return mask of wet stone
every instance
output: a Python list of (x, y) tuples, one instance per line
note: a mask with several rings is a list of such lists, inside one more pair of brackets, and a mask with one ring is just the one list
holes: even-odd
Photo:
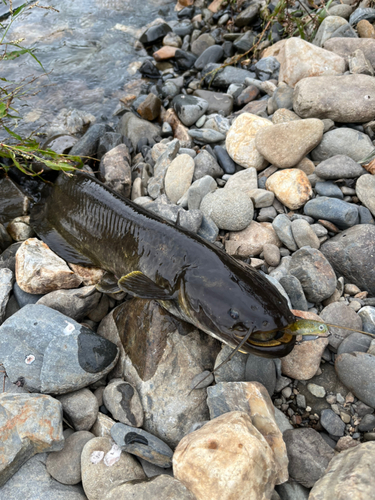
[(198, 97), (189, 95), (183, 95), (183, 94), (175, 97), (173, 101), (173, 106), (179, 118), (185, 126), (189, 126), (193, 125), (202, 115), (204, 115), (208, 107), (207, 101)]
[(112, 381), (104, 390), (103, 397), (103, 401), (106, 407), (111, 413), (114, 419), (125, 424), (135, 427), (141, 427), (143, 423), (143, 411), (139, 396), (135, 388), (129, 383), (121, 381)]
[(191, 44), (191, 51), (194, 55), (199, 57), (203, 54), (206, 49), (214, 45), (215, 41), (213, 37), (209, 34), (205, 33), (201, 35)]
[(126, 198), (130, 197), (131, 185), (131, 159), (128, 148), (125, 144), (120, 144), (105, 154), (102, 158), (99, 165), (100, 177), (101, 179), (107, 186)]
[(11, 381), (21, 383), (27, 390), (55, 394), (60, 394), (77, 390), (90, 384), (100, 379), (114, 367), (117, 359), (117, 347), (105, 339), (96, 335), (90, 330), (80, 325), (70, 318), (54, 310), (42, 305), (26, 305), (2, 324), (0, 338), (0, 360), (3, 364)]
[(99, 406), (97, 399), (89, 389), (85, 388), (62, 396), (58, 396), (57, 399), (61, 402), (64, 413), (69, 419), (76, 431), (86, 431), (90, 430), (97, 418)]
[(175, 54), (174, 58), (180, 70), (187, 70), (193, 67), (196, 61), (197, 57), (191, 53), (181, 49), (177, 49), (175, 53)]
[(331, 435), (338, 437), (342, 437), (344, 434), (346, 426), (342, 419), (330, 409), (326, 409), (321, 412), (320, 421), (323, 428)]
[(160, 439), (141, 429), (136, 428), (120, 423), (116, 423), (111, 429), (111, 435), (117, 446), (128, 453), (138, 456), (160, 467), (167, 468), (171, 467), (173, 452), (169, 446)]
[(5, 268), (0, 270), (0, 326), (4, 319), (6, 313), (6, 309), (12, 289), (14, 278), (12, 271), (9, 269)]
[(0, 223), (2, 224), (8, 222), (16, 217), (26, 215), (28, 206), (28, 201), (27, 197), (23, 194), (12, 180), (7, 177), (3, 177), (0, 181)]
[(64, 448), (60, 451), (49, 454), (46, 463), (47, 470), (52, 477), (63, 484), (73, 485), (78, 484), (81, 480), (81, 455), (83, 448), (87, 442), (95, 437), (91, 432), (83, 431), (73, 432), (69, 437), (65, 437)]
[(101, 138), (100, 138), (98, 147), (97, 156), (99, 160), (109, 151), (116, 147), (122, 143), (122, 135), (115, 132), (105, 132)]
[(194, 91), (194, 96), (200, 97), (208, 102), (207, 115), (215, 113), (219, 113), (223, 116), (228, 116), (232, 112), (233, 106), (233, 99), (230, 95), (219, 92), (215, 92), (207, 90), (198, 89)]
[(207, 64), (219, 62), (222, 57), (224, 53), (222, 47), (218, 45), (213, 45), (205, 49), (194, 63), (195, 68), (200, 70), (204, 68)]
[(85, 134), (74, 144), (69, 153), (70, 155), (81, 156), (87, 156), (92, 157), (96, 155), (99, 144), (100, 139), (105, 133), (113, 130), (109, 125), (105, 124), (92, 124), (89, 128)]
[(165, 23), (160, 23), (149, 28), (143, 33), (139, 40), (142, 44), (147, 45), (157, 42), (164, 38), (168, 33), (172, 31), (169, 25)]
[(236, 165), (234, 161), (232, 160), (227, 152), (223, 147), (219, 146), (215, 146), (214, 151), (217, 157), (217, 160), (220, 166), (226, 174), (234, 174), (236, 169)]
[(22, 217), (17, 217), (10, 222), (7, 227), (7, 231), (11, 238), (9, 242), (8, 247), (12, 242), (12, 240), (17, 241), (24, 241), (27, 239), (35, 236), (35, 232), (30, 225), (30, 216), (20, 216)]
[(208, 241), (213, 242), (215, 242), (217, 238), (219, 233), (219, 229), (212, 219), (203, 215), (202, 222), (197, 234)]
[(338, 186), (332, 182), (317, 182), (314, 187), (314, 188), (316, 192), (319, 196), (336, 198), (341, 200), (345, 197), (344, 196), (342, 192)]
[(308, 201), (304, 207), (304, 213), (316, 219), (325, 219), (331, 222), (340, 228), (346, 229), (358, 223), (358, 210), (356, 206), (335, 198), (330, 198), (325, 196), (321, 196), (312, 200)]

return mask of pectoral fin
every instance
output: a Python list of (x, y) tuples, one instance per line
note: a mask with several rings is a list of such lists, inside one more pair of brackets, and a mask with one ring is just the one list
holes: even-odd
[(111, 273), (107, 272), (106, 272), (98, 283), (97, 282), (96, 288), (99, 292), (106, 293), (118, 293), (122, 291), (119, 287), (117, 278)]
[(140, 298), (160, 300), (171, 300), (176, 297), (168, 290), (158, 285), (140, 271), (134, 271), (122, 277), (118, 280), (118, 284), (121, 290), (132, 293)]

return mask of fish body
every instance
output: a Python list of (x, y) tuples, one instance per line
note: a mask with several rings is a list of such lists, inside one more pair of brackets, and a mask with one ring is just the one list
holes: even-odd
[(120, 289), (139, 297), (153, 299), (175, 316), (194, 325), (207, 333), (235, 348), (250, 331), (250, 337), (240, 350), (266, 357), (283, 357), (291, 351), (295, 343), (295, 332), (287, 332), (287, 328), (295, 322), (296, 318), (288, 308), (286, 300), (264, 276), (251, 268), (247, 268), (214, 245), (181, 227), (168, 222), (126, 199), (121, 197), (91, 176), (81, 173), (71, 177), (60, 175), (48, 198), (41, 204), (34, 207), (31, 214), (31, 224), (38, 235), (53, 251), (69, 262), (84, 265), (93, 265), (104, 269), (114, 277)]

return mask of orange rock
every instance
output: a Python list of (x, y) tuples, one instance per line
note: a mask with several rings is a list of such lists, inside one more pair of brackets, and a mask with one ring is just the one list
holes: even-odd
[(296, 169), (285, 169), (276, 172), (267, 179), (266, 184), (266, 189), (274, 192), (277, 199), (291, 210), (295, 210), (301, 207), (312, 197), (313, 191), (309, 180), (306, 174), (302, 170)]
[(154, 59), (159, 62), (168, 59), (173, 58), (177, 49), (176, 47), (167, 46), (163, 46), (162, 48), (155, 52), (153, 54)]
[(182, 10), (183, 8), (191, 6), (194, 4), (194, 0), (178, 0), (175, 6), (174, 10), (177, 11), (177, 12)]
[(224, 0), (213, 0), (209, 6), (208, 5), (208, 9), (212, 12), (215, 13), (219, 11)]
[(237, 232), (233, 231), (230, 234), (230, 239), (225, 242), (225, 250), (231, 255), (246, 257), (259, 255), (263, 250), (263, 246), (268, 243), (274, 244), (280, 247), (281, 243), (270, 223), (268, 227), (253, 220), (246, 229)]
[(173, 130), (174, 138), (179, 139), (181, 147), (191, 147), (192, 141), (191, 143), (191, 138), (188, 132), (188, 128), (184, 126), (178, 118), (174, 110), (170, 108), (161, 116), (162, 120), (170, 124)]

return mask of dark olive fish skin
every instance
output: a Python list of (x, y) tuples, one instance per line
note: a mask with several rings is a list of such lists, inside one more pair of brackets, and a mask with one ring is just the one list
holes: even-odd
[(257, 342), (247, 341), (240, 351), (267, 357), (283, 357), (291, 351), (296, 337), (288, 336), (279, 342), (259, 342), (259, 332), (276, 332), (282, 330), (295, 321), (285, 299), (269, 281), (252, 268), (246, 269), (232, 257), (193, 233), (162, 219), (128, 200), (124, 199), (91, 176), (81, 173), (72, 177), (60, 176), (49, 197), (42, 205), (34, 207), (31, 214), (31, 224), (38, 235), (54, 251), (68, 262), (99, 267), (113, 274), (119, 282), (120, 288), (142, 298), (153, 298), (174, 315), (193, 324), (207, 333), (235, 348), (248, 332), (257, 334)]

